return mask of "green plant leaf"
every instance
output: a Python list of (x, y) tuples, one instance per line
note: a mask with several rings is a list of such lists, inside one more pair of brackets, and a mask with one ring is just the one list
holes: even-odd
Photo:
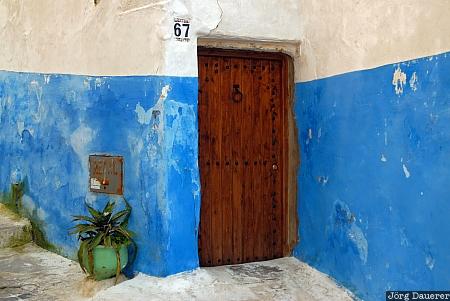
[(100, 245), (105, 235), (105, 233), (101, 233), (100, 231), (88, 244), (88, 248), (91, 250), (93, 250), (96, 246)]
[(89, 267), (90, 275), (94, 277), (95, 272), (94, 269), (94, 261), (93, 250), (88, 248), (87, 250), (88, 254), (88, 263)]
[(102, 212), (104, 216), (105, 215), (108, 214), (112, 214), (113, 211), (116, 205), (116, 203), (112, 201), (108, 201), (104, 208)]
[(115, 285), (116, 285), (121, 271), (121, 267), (120, 252), (120, 248), (115, 248), (115, 252), (117, 261), (116, 274), (115, 281)]
[(92, 232), (96, 232), (98, 231), (98, 227), (93, 225), (87, 224), (79, 224), (70, 229), (74, 229), (70, 232), (68, 233), (73, 234), (81, 234), (86, 233), (92, 231)]
[(86, 268), (84, 265), (83, 258), (83, 256), (87, 249), (86, 250), (87, 245), (87, 241), (82, 241), (80, 244), (79, 251), (78, 249), (77, 255), (80, 266), (82, 270), (85, 274), (87, 273)]
[(125, 210), (120, 211), (112, 216), (111, 218), (111, 222), (115, 222), (121, 219), (122, 218), (126, 219), (131, 212), (129, 209), (125, 209)]
[(95, 223), (96, 221), (95, 219), (87, 216), (79, 215), (74, 215), (72, 221), (84, 221), (92, 223)]
[(104, 245), (107, 247), (111, 247), (111, 236), (107, 235), (106, 235), (104, 239)]
[(119, 233), (120, 233), (128, 239), (131, 240), (132, 238), (131, 233), (127, 232), (129, 231), (125, 229), (120, 226), (118, 226), (116, 231)]
[(102, 214), (102, 213), (96, 210), (92, 207), (86, 203), (87, 204), (85, 204), (88, 209), (89, 213), (91, 214), (94, 219), (98, 219), (101, 218)]

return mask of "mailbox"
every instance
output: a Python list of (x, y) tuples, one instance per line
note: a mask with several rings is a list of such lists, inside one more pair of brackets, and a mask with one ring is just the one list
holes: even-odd
[(123, 193), (123, 157), (119, 156), (99, 155), (89, 155), (89, 186), (91, 192), (111, 194), (122, 195)]

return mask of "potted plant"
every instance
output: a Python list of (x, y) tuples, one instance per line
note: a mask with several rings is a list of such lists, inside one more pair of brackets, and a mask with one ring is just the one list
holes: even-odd
[(80, 245), (78, 252), (78, 260), (83, 272), (87, 273), (96, 280), (102, 280), (116, 276), (116, 282), (122, 270), (128, 264), (128, 246), (133, 245), (133, 257), (135, 256), (137, 248), (132, 236), (132, 232), (127, 229), (128, 220), (131, 213), (131, 207), (125, 199), (126, 208), (115, 213), (116, 202), (109, 200), (101, 212), (86, 204), (86, 206), (91, 216), (75, 215), (72, 221), (79, 222), (70, 233), (77, 235)]

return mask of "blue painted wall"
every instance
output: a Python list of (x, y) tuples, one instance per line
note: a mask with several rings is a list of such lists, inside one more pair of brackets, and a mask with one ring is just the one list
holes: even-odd
[[(299, 174), (299, 194), (300, 242), (294, 252), (297, 257), (329, 274), (367, 300), (381, 300), (388, 289), (448, 289), (450, 265), (450, 226), (447, 182), (450, 178), (450, 53), (438, 56), (297, 84), (295, 113), (298, 123), (302, 165)], [(130, 228), (137, 233), (138, 257), (129, 272), (139, 271), (154, 275), (166, 275), (197, 267), (197, 229), (200, 203), (197, 158), (197, 79), (170, 77), (96, 77), (0, 72), (0, 191), (8, 191), (12, 183), (24, 178), (28, 185), (23, 201), (25, 208), (41, 219), (48, 240), (59, 248), (62, 254), (73, 257), (78, 244), (67, 232), (72, 225), (70, 215), (84, 212), (84, 200), (101, 206), (106, 198), (88, 192), (88, 155), (102, 153), (125, 156), (125, 195), (133, 207)], [(393, 82), (395, 72), (401, 77)]]
[(0, 191), (9, 191), (11, 183), (21, 180), (27, 180), (27, 190), (23, 200), (25, 210), (38, 217), (49, 242), (55, 245), (63, 255), (74, 257), (78, 244), (74, 237), (68, 236), (68, 229), (72, 226), (71, 215), (85, 213), (84, 202), (92, 203), (96, 206), (102, 206), (106, 198), (88, 192), (88, 154), (105, 154), (124, 155), (124, 194), (133, 207), (130, 228), (137, 234), (136, 240), (139, 247), (137, 259), (128, 272), (139, 271), (154, 275), (165, 275), (198, 267), (197, 244), (197, 228), (199, 216), (199, 192), (197, 158), (197, 78), (159, 77), (95, 77), (4, 72), (0, 72)]
[[(294, 255), (333, 277), (366, 300), (384, 300), (384, 290), (429, 289), (450, 289), (450, 185), (450, 53), (438, 55), (364, 71), (359, 71), (296, 85), (296, 99), (295, 112), (298, 123), (302, 162), (299, 175), (299, 196), (300, 242)], [(400, 76), (393, 80), (396, 72)]]

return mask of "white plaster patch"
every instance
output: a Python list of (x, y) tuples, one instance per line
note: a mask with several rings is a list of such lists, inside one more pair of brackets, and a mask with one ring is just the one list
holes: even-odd
[(96, 78), (95, 81), (95, 86), (97, 87), (101, 87), (105, 82), (102, 78)]
[(308, 137), (306, 141), (306, 144), (309, 144), (310, 140), (312, 140), (313, 136), (313, 133), (311, 128), (309, 129), (308, 130)]
[(416, 72), (413, 72), (413, 73), (409, 82), (410, 86), (413, 91), (417, 91), (417, 87), (418, 79)]
[(86, 161), (85, 160), (86, 149), (87, 145), (91, 142), (94, 136), (94, 131), (90, 128), (82, 124), (71, 134), (70, 138), (70, 142), (72, 147), (79, 157), (82, 162)]
[(380, 160), (383, 162), (387, 162), (387, 159), (384, 154), (381, 154), (381, 156)]
[(409, 178), (410, 177), (410, 173), (406, 165), (404, 163), (403, 165), (403, 171), (406, 178)]
[(51, 75), (49, 74), (45, 74), (44, 76), (43, 74), (45, 84), (49, 84), (51, 77)]
[(170, 92), (171, 88), (170, 85), (165, 85), (162, 89), (161, 94), (159, 100), (162, 101), (166, 100), (169, 92)]
[(157, 110), (162, 111), (162, 103), (166, 100), (171, 89), (170, 85), (166, 85), (162, 88), (161, 93), (159, 99), (156, 105), (153, 107), (147, 110), (144, 109), (139, 102), (136, 105), (135, 111), (137, 115), (138, 119), (138, 122), (143, 125), (149, 125), (152, 117), (153, 110)]
[(86, 79), (83, 81), (83, 85), (85, 89), (89, 89), (90, 87), (90, 83), (88, 79)]
[(357, 225), (353, 224), (352, 225), (348, 233), (348, 236), (350, 239), (356, 246), (358, 250), (359, 256), (362, 262), (365, 264), (367, 263), (368, 253), (368, 243), (362, 231)]
[(425, 259), (425, 263), (430, 270), (433, 270), (435, 262), (435, 260), (430, 254), (428, 255), (427, 255)]
[(25, 128), (24, 122), (22, 121), (18, 121), (17, 124), (18, 134), (21, 135)]
[(398, 66), (393, 75), (393, 78), (392, 83), (395, 89), (395, 93), (398, 95), (402, 94), (403, 92), (403, 87), (406, 83), (407, 77), (405, 73), (400, 69), (400, 66)]
[(32, 80), (30, 83), (30, 89), (34, 91), (36, 95), (37, 103), (37, 107), (36, 111), (33, 115), (34, 119), (36, 122), (40, 122), (41, 121), (41, 117), (43, 113), (43, 109), (41, 104), (42, 102), (42, 98), (43, 92), (42, 88), (36, 80)]
[(138, 119), (138, 122), (143, 125), (149, 125), (151, 120), (152, 112), (152, 108), (146, 111), (141, 105), (139, 101), (136, 105), (135, 111), (137, 115)]

